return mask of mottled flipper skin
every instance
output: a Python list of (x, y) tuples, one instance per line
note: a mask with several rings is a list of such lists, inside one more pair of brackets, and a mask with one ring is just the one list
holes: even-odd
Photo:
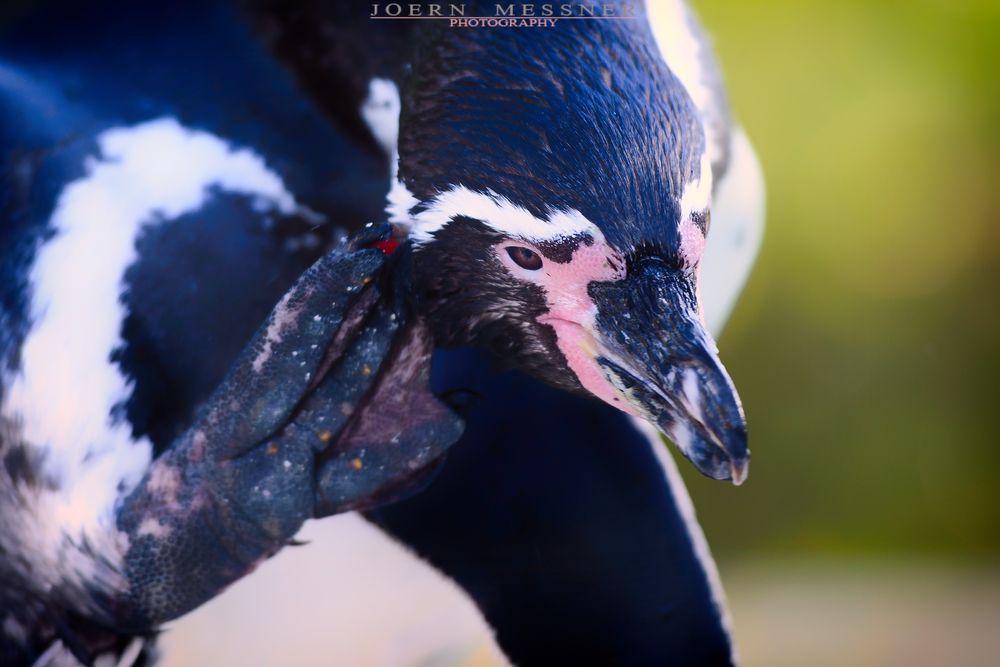
[[(376, 504), (410, 486), (461, 435), (461, 421), (428, 392), (430, 341), (421, 323), (408, 313), (405, 290), (394, 289), (400, 273), (397, 256), (387, 262), (380, 250), (361, 247), (390, 234), (385, 226), (372, 228), (348, 246), (331, 251), (306, 272), (284, 296), (250, 342), (190, 428), (154, 462), (138, 487), (127, 496), (118, 512), (118, 528), (129, 538), (123, 566), (128, 589), (110, 600), (113, 622), (121, 629), (142, 632), (180, 615), (208, 600), (287, 544), (306, 519)], [(416, 400), (427, 408), (416, 412), (402, 409)]]
[[(405, 262), (405, 247), (386, 258), (357, 238), (352, 248), (335, 248), (336, 238), (381, 218), (389, 161), (364, 128), (359, 133), (318, 110), (254, 36), (234, 2), (185, 0), (155, 4), (110, 0), (82, 5), (58, 1), (0, 4), (0, 404), (9, 394), (8, 381), (21, 371), (21, 349), (32, 329), (33, 267), (39, 249), (54, 235), (51, 219), (65, 188), (88, 175), (90, 161), (101, 160), (100, 138), (106, 131), (170, 118), (189, 133), (207, 133), (233, 149), (257, 153), (300, 205), (288, 214), (262, 210), (249, 195), (212, 188), (202, 206), (176, 218), (153, 216), (136, 239), (135, 252), (114, 289), (125, 313), (115, 350), (93, 350), (99, 364), (115, 367), (131, 388), (108, 421), (127, 424), (136, 442), (147, 440), (156, 461), (152, 472), (101, 526), (100, 541), (59, 532), (47, 543), (39, 537), (62, 527), (39, 497), (61, 492), (44, 473), (45, 443), (26, 440), (17, 419), (0, 421), (0, 665), (31, 665), (54, 650), (84, 665), (122, 654), (136, 636), (151, 637), (160, 623), (198, 605), (285, 545), (304, 519), (398, 498), (426, 483), (444, 446), (456, 437), (460, 425), (426, 389), (429, 344), (420, 321), (408, 316), (405, 290), (387, 280), (389, 269)], [(297, 309), (281, 342), (274, 342), (258, 374), (252, 366), (266, 346), (269, 312), (287, 296)], [(393, 399), (397, 396), (432, 407), (409, 421)], [(386, 435), (370, 426), (378, 414), (398, 429)], [(80, 271), (65, 270), (80, 282), (91, 281), (87, 262)], [(347, 293), (349, 283), (367, 278), (372, 284)], [(96, 218), (92, 225), (113, 234), (107, 222)], [(113, 531), (115, 519), (125, 539), (115, 541)], [(240, 413), (230, 412), (233, 397), (240, 402)], [(86, 383), (70, 391), (97, 391)], [(386, 236), (380, 227), (366, 241)]]

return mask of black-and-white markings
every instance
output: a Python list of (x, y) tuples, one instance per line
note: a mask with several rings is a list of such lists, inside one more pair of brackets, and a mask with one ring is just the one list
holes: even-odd
[[(216, 189), (253, 197), (259, 210), (287, 214), (302, 211), (279, 177), (253, 150), (232, 147), (215, 135), (185, 128), (172, 118), (161, 118), (133, 126), (108, 129), (97, 138), (100, 151), (86, 166), (86, 176), (63, 187), (50, 221), (52, 234), (39, 248), (29, 276), (31, 326), (21, 350), (21, 367), (4, 378), (3, 418), (19, 426), (21, 440), (44, 454), (44, 474), (55, 482), (46, 500), (45, 525), (35, 528), (41, 534), (93, 540), (113, 527), (112, 511), (119, 495), (137, 482), (149, 464), (152, 448), (147, 438), (133, 439), (130, 425), (113, 417), (113, 408), (128, 399), (132, 386), (111, 356), (121, 344), (121, 325), (127, 314), (122, 298), (124, 272), (138, 259), (135, 244), (142, 229), (200, 209)], [(57, 543), (36, 553), (52, 553)]]

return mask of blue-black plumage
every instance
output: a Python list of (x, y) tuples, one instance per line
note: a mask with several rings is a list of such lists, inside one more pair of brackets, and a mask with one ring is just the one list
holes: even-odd
[[(5, 489), (0, 512), (12, 528), (0, 540), (3, 605), (0, 658), (17, 665), (51, 650), (83, 663), (106, 652), (127, 653), (128, 641), (212, 595), (289, 541), (304, 517), (397, 500), (368, 516), (458, 582), (492, 625), (502, 651), (516, 664), (542, 664), (562, 658), (635, 664), (724, 664), (732, 655), (720, 596), (701, 541), (650, 441), (621, 410), (595, 403), (586, 393), (657, 424), (710, 477), (743, 479), (747, 454), (742, 411), (698, 312), (697, 270), (709, 225), (712, 180), (727, 170), (728, 149), (715, 154), (702, 100), (667, 62), (643, 13), (627, 21), (565, 21), (546, 31), (456, 31), (434, 22), (375, 22), (345, 3), (177, 2), (160, 8), (110, 0), (79, 7), (47, 2), (21, 9), (6, 22), (0, 57), (3, 181), (3, 306), (0, 331)], [(349, 230), (386, 216), (414, 243), (412, 278), (391, 307), (349, 300), (335, 309), (355, 346), (306, 361), (292, 355), (311, 344), (313, 310), (283, 311), (299, 277)], [(442, 466), (437, 457), (458, 432), (425, 389), (428, 340), (443, 347), (474, 347), (527, 374), (499, 375), (472, 352), (437, 355), (434, 390), (462, 414), (468, 431)], [(315, 421), (360, 392), (346, 412), (364, 424), (329, 433)], [(321, 490), (315, 498), (281, 476), (314, 467)], [(399, 421), (390, 393), (434, 418)], [(240, 510), (202, 513), (205, 488)], [(257, 363), (275, 365), (263, 385), (238, 379)], [(420, 474), (380, 477), (375, 471), (405, 464)], [(131, 544), (105, 540), (108, 516)], [(481, 405), (463, 409), (454, 398), (473, 389)], [(287, 405), (287, 412), (256, 422), (264, 405)], [(349, 366), (370, 379), (371, 386), (339, 378)], [(270, 334), (291, 322), (301, 331), (280, 341)], [(406, 423), (395, 439), (385, 436), (384, 423)], [(78, 501), (96, 489), (108, 506)], [(269, 451), (297, 451), (272, 467)], [(212, 417), (238, 403), (235, 421)], [(75, 575), (50, 566), (55, 558), (71, 564)], [(203, 451), (227, 453), (208, 466)]]

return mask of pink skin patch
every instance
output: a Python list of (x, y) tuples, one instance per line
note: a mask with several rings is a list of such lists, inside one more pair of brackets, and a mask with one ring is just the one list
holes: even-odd
[[(629, 414), (638, 415), (607, 380), (595, 359), (598, 353), (598, 344), (592, 334), (597, 309), (586, 290), (590, 282), (604, 282), (622, 280), (625, 276), (625, 262), (603, 239), (595, 239), (591, 245), (581, 243), (575, 250), (569, 262), (561, 263), (550, 260), (533, 244), (523, 241), (504, 241), (494, 247), (502, 264), (517, 278), (537, 284), (544, 289), (549, 311), (538, 318), (539, 322), (553, 327), (557, 337), (557, 344), (582, 386), (597, 397)], [(528, 271), (515, 263), (506, 251), (507, 247), (527, 247), (542, 257), (542, 268)]]
[(705, 245), (705, 236), (697, 226), (689, 219), (685, 219), (680, 226), (680, 255), (686, 266), (690, 267), (694, 267), (698, 265), (704, 251)]
[[(681, 223), (679, 230), (680, 236), (680, 250), (681, 258), (687, 267), (693, 268), (698, 267), (705, 248), (706, 238), (699, 227), (692, 222), (689, 217)], [(702, 304), (699, 279), (696, 284), (699, 319), (704, 326), (704, 310)]]

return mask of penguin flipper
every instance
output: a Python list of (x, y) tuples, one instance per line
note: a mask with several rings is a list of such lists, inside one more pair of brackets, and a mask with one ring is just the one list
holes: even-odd
[(199, 606), (286, 545), (307, 519), (377, 504), (386, 496), (394, 497), (433, 463), (461, 433), (461, 421), (428, 391), (431, 342), (420, 321), (408, 316), (386, 275), (388, 262), (377, 248), (365, 247), (386, 241), (389, 228), (382, 226), (363, 233), (348, 246), (324, 255), (282, 298), (187, 431), (150, 466), (139, 485), (124, 499), (117, 514), (118, 528), (129, 540), (122, 560), (127, 592), (111, 601), (114, 624), (130, 631), (154, 627)]

